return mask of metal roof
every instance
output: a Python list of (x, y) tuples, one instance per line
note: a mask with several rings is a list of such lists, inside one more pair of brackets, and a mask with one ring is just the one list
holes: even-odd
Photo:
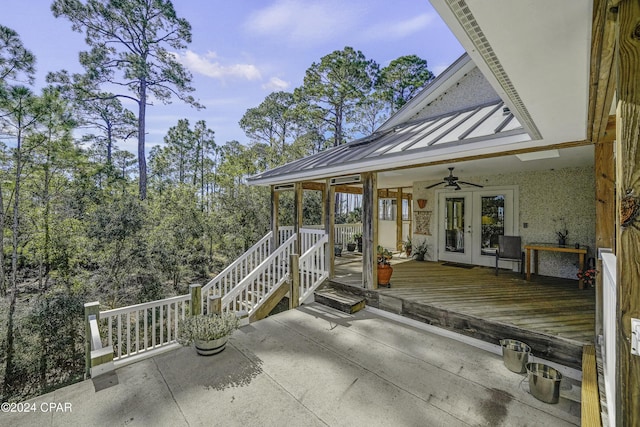
[(505, 137), (518, 136), (517, 140), (508, 142), (520, 142), (530, 140), (522, 126), (510, 111), (504, 107), (504, 102), (498, 101), (425, 119), (405, 123), (337, 147), (331, 148), (321, 152), (264, 172), (249, 178), (250, 182), (257, 184), (271, 184), (289, 182), (305, 179), (318, 179), (341, 175), (335, 171), (340, 170), (342, 174), (362, 171), (357, 167), (368, 167), (362, 170), (381, 170), (394, 167), (399, 161), (408, 166), (428, 162), (430, 155), (434, 150), (466, 144), (478, 143), (491, 146), (490, 141)]

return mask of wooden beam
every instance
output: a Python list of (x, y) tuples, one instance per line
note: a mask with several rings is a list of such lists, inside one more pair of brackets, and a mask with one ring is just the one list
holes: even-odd
[(616, 409), (617, 425), (626, 426), (640, 426), (640, 356), (631, 355), (631, 318), (640, 318), (640, 214), (633, 219), (633, 214), (638, 212), (640, 201), (640, 113), (640, 1), (622, 1), (618, 7), (618, 27), (616, 44), (617, 48), (616, 57), (617, 93), (616, 182), (616, 209), (620, 222), (617, 232), (616, 246), (617, 266), (617, 326), (618, 330), (616, 342), (617, 360)]
[(363, 195), (363, 210), (362, 214), (363, 222), (363, 260), (362, 273), (363, 287), (366, 289), (377, 289), (377, 265), (378, 225), (378, 202), (377, 179), (377, 174), (373, 172), (367, 172), (362, 174), (364, 194)]
[(306, 190), (320, 191), (324, 191), (326, 187), (326, 183), (310, 182), (303, 182), (302, 185), (303, 189)]
[(278, 247), (280, 243), (279, 240), (279, 227), (278, 223), (279, 209), (279, 192), (275, 191), (275, 186), (271, 186), (271, 230), (273, 233), (271, 244), (272, 250)]
[(588, 117), (587, 139), (595, 142), (602, 140), (605, 136), (615, 89), (615, 74), (614, 70), (616, 15), (610, 1), (606, 0), (594, 0), (593, 11), (590, 75), (590, 87)]
[(301, 182), (294, 183), (294, 232), (298, 237), (294, 246), (294, 252), (299, 255), (301, 254), (301, 247), (300, 228), (302, 228), (303, 222), (303, 191)]
[(355, 194), (363, 194), (363, 189), (360, 187), (356, 187), (348, 185), (333, 185), (334, 189), (336, 193)]
[(600, 398), (598, 386), (598, 377), (596, 365), (596, 357), (594, 345), (587, 345), (583, 347), (582, 366), (581, 403), (581, 427), (602, 427), (600, 411)]
[(595, 144), (595, 150), (594, 154), (595, 160), (596, 207), (596, 248), (614, 248), (615, 228), (615, 170), (614, 147), (613, 143), (602, 142)]
[(396, 194), (396, 209), (397, 207), (396, 216), (396, 242), (397, 240), (396, 249), (400, 252), (402, 249), (403, 237), (403, 232), (402, 227), (403, 223), (402, 218), (402, 205), (403, 195), (402, 188), (399, 188)]
[(402, 199), (406, 199), (408, 200), (410, 196), (410, 193), (405, 193), (401, 190), (404, 188), (399, 188), (398, 191), (392, 191), (389, 189), (379, 189), (378, 192), (378, 197), (381, 198), (387, 198), (396, 199), (398, 196), (399, 193)]
[(327, 187), (328, 191), (325, 192), (324, 204), (325, 232), (328, 236), (328, 242), (326, 250), (326, 259), (328, 260), (329, 272), (329, 279), (335, 277), (335, 253), (334, 249), (335, 241), (335, 187), (328, 184), (330, 183), (329, 179), (327, 179)]

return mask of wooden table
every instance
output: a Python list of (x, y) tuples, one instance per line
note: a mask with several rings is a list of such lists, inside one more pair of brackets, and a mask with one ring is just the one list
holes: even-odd
[[(556, 244), (546, 243), (533, 243), (524, 246), (526, 253), (526, 280), (531, 281), (531, 250), (534, 254), (534, 271), (537, 276), (538, 272), (538, 251), (562, 252), (569, 253), (575, 253), (579, 255), (579, 266), (580, 270), (584, 271), (585, 256), (587, 252), (587, 247), (582, 247), (576, 248), (572, 246), (560, 246)], [(579, 289), (584, 289), (584, 284), (582, 278), (579, 281)]]

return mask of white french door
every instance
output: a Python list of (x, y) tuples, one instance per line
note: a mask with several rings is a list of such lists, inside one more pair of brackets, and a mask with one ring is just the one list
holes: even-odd
[(515, 188), (485, 188), (472, 191), (438, 191), (438, 256), (440, 260), (470, 264), (490, 266), (495, 266), (495, 253), (499, 235), (512, 235), (516, 225), (517, 199)]

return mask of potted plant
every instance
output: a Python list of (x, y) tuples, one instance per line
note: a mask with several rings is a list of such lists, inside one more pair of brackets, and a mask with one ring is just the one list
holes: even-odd
[(238, 327), (239, 321), (237, 317), (234, 313), (223, 313), (219, 315), (201, 315), (189, 316), (179, 323), (179, 332), (178, 341), (183, 345), (187, 346), (193, 343), (198, 354), (206, 356), (217, 354), (224, 350), (229, 337)]
[(563, 231), (558, 231), (556, 232), (558, 239), (558, 244), (559, 246), (563, 246), (566, 245), (566, 239), (568, 235), (568, 230), (566, 229)]
[(348, 242), (347, 245), (347, 251), (352, 252), (354, 252), (356, 248), (357, 245), (355, 241), (353, 242)]
[(355, 233), (354, 235), (354, 239), (357, 245), (357, 250), (358, 252), (362, 252), (362, 233)]
[(424, 261), (426, 256), (428, 255), (429, 249), (428, 245), (425, 239), (421, 241), (417, 245), (413, 246), (412, 250), (413, 258), (418, 261)]
[(390, 279), (393, 272), (393, 267), (389, 264), (392, 257), (392, 253), (388, 250), (381, 246), (377, 246), (377, 266), (378, 286), (383, 286), (390, 287)]
[(341, 244), (335, 244), (334, 247), (334, 255), (337, 257), (341, 257), (342, 253), (342, 249), (343, 249)]
[(403, 244), (407, 258), (410, 256), (411, 256), (412, 250), (412, 242), (410, 236), (407, 236), (407, 240), (403, 242)]
[(578, 279), (583, 281), (583, 286), (594, 287), (595, 285), (595, 279), (597, 274), (597, 270), (593, 268), (588, 268), (583, 271), (584, 270), (579, 270), (577, 274)]

